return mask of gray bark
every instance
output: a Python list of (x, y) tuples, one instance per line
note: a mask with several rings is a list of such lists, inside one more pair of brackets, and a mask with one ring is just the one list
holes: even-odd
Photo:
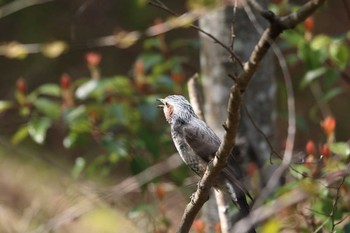
[[(223, 138), (224, 130), (222, 126), (227, 117), (227, 106), (230, 92), (230, 88), (234, 81), (228, 77), (228, 74), (237, 74), (240, 70), (239, 66), (231, 63), (229, 55), (226, 50), (204, 35), (200, 35), (201, 44), (200, 57), (201, 73), (202, 77), (204, 101), (204, 106), (206, 121), (211, 128), (218, 134), (220, 138)], [(273, 78), (273, 64), (271, 54), (267, 54), (245, 93), (244, 102), (259, 128), (269, 137), (273, 135), (274, 129), (275, 104), (274, 100), (276, 87)], [(243, 140), (246, 153), (243, 157), (256, 162), (261, 169), (270, 158), (270, 151), (267, 143), (250, 122), (248, 118), (242, 110), (239, 134), (239, 138)], [(249, 56), (260, 37), (245, 13), (243, 9), (237, 9), (235, 32), (236, 36), (234, 42), (235, 50), (244, 62)], [(231, 25), (233, 13), (233, 7), (226, 7), (226, 8), (211, 12), (203, 17), (199, 21), (199, 26), (206, 31), (210, 33), (228, 46), (231, 40)], [(217, 212), (215, 205), (215, 199), (212, 198), (211, 203), (205, 206), (204, 211), (205, 214), (211, 213), (209, 219), (214, 219), (213, 214)], [(261, 172), (263, 184), (268, 178), (266, 172)], [(260, 22), (264, 22), (264, 19), (259, 18)]]

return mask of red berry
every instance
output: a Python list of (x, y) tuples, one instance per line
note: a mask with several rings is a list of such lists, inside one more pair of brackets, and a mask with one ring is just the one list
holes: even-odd
[(139, 59), (135, 62), (134, 71), (136, 76), (140, 75), (144, 75), (144, 62), (140, 59)]
[(321, 126), (326, 134), (329, 135), (333, 133), (335, 129), (336, 123), (336, 121), (334, 117), (330, 116), (326, 117), (321, 123)]
[(172, 73), (171, 71), (171, 76), (174, 82), (178, 84), (182, 84), (185, 80), (185, 75), (183, 73), (179, 72), (177, 72), (173, 71)]
[(246, 170), (248, 175), (251, 177), (254, 175), (257, 170), (257, 166), (256, 163), (250, 162), (252, 163), (247, 164)]
[(71, 79), (69, 75), (65, 73), (63, 74), (62, 75), (60, 79), (60, 84), (62, 89), (66, 90), (70, 88), (71, 83)]
[(98, 66), (99, 65), (102, 58), (101, 54), (93, 52), (90, 52), (85, 54), (85, 58), (88, 65), (94, 66)]
[(311, 140), (309, 140), (306, 145), (305, 148), (307, 154), (310, 155), (315, 155), (316, 151), (314, 142)]
[(273, 0), (274, 4), (278, 5), (281, 4), (282, 0)]
[(26, 94), (27, 88), (27, 86), (25, 80), (23, 78), (19, 78), (21, 79), (18, 79), (16, 85), (17, 91), (21, 93), (22, 94)]
[(161, 200), (164, 198), (165, 194), (165, 190), (162, 184), (158, 184), (156, 187), (156, 196)]
[(205, 226), (204, 222), (200, 219), (196, 219), (193, 223), (193, 228), (196, 233), (204, 233), (205, 231)]
[(331, 152), (327, 144), (326, 144), (322, 145), (322, 146), (320, 150), (321, 154), (326, 158), (329, 158), (331, 156)]
[(314, 19), (311, 15), (310, 17), (306, 18), (304, 22), (304, 26), (307, 31), (312, 31), (314, 27)]

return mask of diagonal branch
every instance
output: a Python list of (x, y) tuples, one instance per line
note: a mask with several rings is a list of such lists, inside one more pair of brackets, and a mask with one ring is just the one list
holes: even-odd
[[(216, 177), (225, 166), (226, 166), (228, 157), (235, 143), (236, 132), (237, 132), (240, 115), (239, 114), (242, 101), (242, 95), (247, 87), (252, 77), (256, 71), (261, 61), (271, 46), (271, 41), (275, 41), (282, 32), (287, 29), (291, 29), (304, 20), (321, 6), (326, 0), (312, 0), (299, 8), (299, 10), (289, 15), (282, 18), (274, 17), (270, 25), (264, 32), (252, 53), (248, 61), (244, 64), (243, 69), (237, 78), (236, 83), (231, 89), (228, 106), (228, 118), (223, 126), (226, 130), (223, 140), (212, 162), (208, 164), (207, 170), (199, 183), (197, 191), (195, 192), (191, 201), (186, 207), (178, 232), (183, 233), (188, 232), (195, 217), (207, 199), (211, 188)], [(283, 160), (283, 164), (289, 165), (290, 159), (288, 155)]]
[[(243, 62), (239, 56), (228, 46), (226, 45), (213, 35), (207, 32), (196, 25), (194, 24), (190, 24), (190, 27), (204, 34), (210, 38), (216, 43), (218, 44), (226, 50), (230, 55), (232, 60), (233, 60), (237, 61), (241, 68), (243, 68)], [(149, 1), (149, 4), (153, 6), (161, 9), (165, 11), (174, 16), (179, 17), (179, 15), (167, 7), (165, 4), (158, 0)]]

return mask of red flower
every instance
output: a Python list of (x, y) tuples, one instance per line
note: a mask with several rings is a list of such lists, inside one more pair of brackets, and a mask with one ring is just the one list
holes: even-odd
[(163, 186), (162, 184), (158, 184), (156, 187), (156, 196), (161, 200), (163, 199), (165, 195), (165, 191)]
[(140, 59), (139, 59), (135, 62), (134, 71), (136, 76), (140, 75), (144, 75), (144, 62)]
[(94, 66), (98, 66), (99, 65), (102, 58), (101, 54), (94, 52), (90, 52), (85, 54), (85, 58), (88, 65)]
[(331, 152), (327, 144), (326, 144), (322, 145), (322, 146), (320, 150), (321, 154), (326, 158), (329, 158), (331, 156)]
[(25, 80), (22, 78), (21, 78), (17, 80), (16, 87), (18, 92), (22, 94), (26, 94), (27, 88), (27, 86)]
[(60, 79), (60, 84), (62, 89), (66, 90), (70, 88), (71, 83), (71, 79), (69, 75), (65, 73), (63, 74), (62, 75)]
[(200, 219), (196, 219), (193, 223), (193, 228), (196, 233), (204, 233), (205, 231), (205, 226), (204, 222)]
[(326, 117), (321, 123), (321, 126), (327, 135), (331, 135), (334, 131), (336, 125), (336, 121), (334, 117), (330, 116)]
[(311, 15), (310, 17), (306, 18), (304, 22), (304, 26), (307, 31), (312, 31), (314, 27), (314, 19)]
[(175, 83), (180, 84), (184, 82), (185, 80), (185, 75), (183, 73), (174, 71), (172, 73), (171, 71), (171, 76), (172, 78)]
[(309, 140), (306, 145), (305, 147), (306, 151), (307, 154), (310, 155), (315, 155), (315, 153), (316, 151), (314, 142), (311, 140)]
[(256, 163), (250, 162), (252, 163), (248, 163), (246, 168), (247, 174), (251, 177), (254, 175), (258, 168), (257, 167)]

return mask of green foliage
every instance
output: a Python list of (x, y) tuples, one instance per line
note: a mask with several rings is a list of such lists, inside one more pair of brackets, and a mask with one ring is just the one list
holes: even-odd
[(192, 43), (191, 41), (184, 41), (167, 46), (164, 36), (157, 36), (144, 41), (144, 53), (140, 54), (136, 59), (133, 72), (129, 76), (119, 75), (108, 77), (102, 77), (99, 68), (101, 54), (91, 53), (86, 54), (87, 67), (90, 71), (90, 77), (80, 77), (73, 82), (68, 74), (63, 74), (59, 84), (53, 83), (44, 83), (32, 91), (28, 91), (24, 79), (17, 81), (16, 102), (6, 101), (0, 101), (0, 112), (5, 112), (16, 107), (26, 123), (19, 127), (11, 139), (14, 144), (19, 144), (28, 137), (38, 144), (44, 144), (50, 129), (63, 134), (54, 136), (61, 138), (63, 147), (69, 150), (87, 147), (98, 148), (91, 151), (96, 151), (92, 157), (79, 155), (72, 170), (72, 175), (75, 179), (83, 172), (90, 175), (106, 175), (121, 161), (129, 163), (132, 173), (136, 174), (145, 169), (160, 158), (162, 153), (159, 141), (154, 135), (159, 134), (159, 111), (156, 107), (157, 93), (164, 93), (169, 92), (175, 88), (180, 90), (184, 81), (183, 66), (185, 62), (184, 58), (176, 55), (169, 56), (173, 51)]

